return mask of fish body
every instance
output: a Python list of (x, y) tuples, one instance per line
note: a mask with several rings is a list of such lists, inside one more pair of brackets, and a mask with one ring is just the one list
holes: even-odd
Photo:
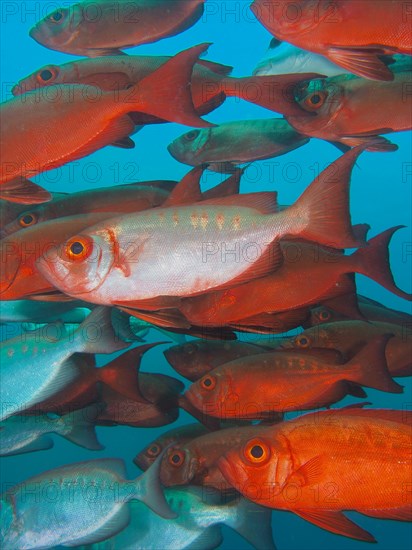
[(331, 405), (346, 396), (350, 390), (346, 382), (353, 382), (385, 391), (402, 392), (402, 387), (392, 381), (387, 369), (385, 353), (388, 336), (381, 336), (371, 342), (357, 354), (351, 362), (337, 365), (308, 354), (284, 354), (277, 351), (269, 352), (232, 361), (214, 369), (189, 387), (185, 396), (195, 407), (212, 416), (227, 418), (262, 420), (272, 416), (274, 412), (285, 412), (318, 408)]
[(295, 337), (284, 340), (280, 345), (280, 349), (296, 349), (327, 348), (339, 350), (347, 359), (351, 358), (370, 340), (385, 333), (390, 333), (394, 335), (388, 342), (385, 352), (389, 372), (393, 376), (412, 376), (412, 341), (407, 336), (407, 330), (404, 325), (399, 325), (388, 323), (347, 320), (327, 323), (307, 329)]
[[(222, 543), (222, 536), (219, 525), (227, 525), (245, 537), (256, 549), (275, 550), (270, 523), (270, 511), (254, 504), (242, 498), (224, 504), (220, 503), (220, 494), (210, 489), (206, 492), (200, 488), (187, 486), (182, 488), (167, 488), (164, 493), (169, 506), (178, 515), (176, 519), (168, 520), (162, 518), (154, 513), (143, 503), (136, 501), (130, 503), (131, 520), (128, 526), (120, 533), (111, 539), (89, 546), (86, 550), (111, 550), (116, 547), (125, 550), (145, 550), (149, 548), (162, 548), (162, 550), (180, 550), (192, 548), (199, 550), (207, 550)], [(251, 518), (259, 522), (259, 533), (253, 530)]]
[(68, 302), (55, 303), (27, 300), (14, 300), (8, 301), (4, 300), (1, 306), (0, 315), (0, 323), (47, 323), (54, 322), (59, 320), (65, 323), (71, 323), (78, 324), (82, 323), (90, 312), (90, 309), (86, 307), (86, 303), (82, 302)]
[(310, 72), (318, 73), (325, 76), (330, 77), (347, 73), (346, 70), (332, 62), (322, 55), (299, 48), (291, 44), (284, 42), (277, 46), (275, 49), (271, 48), (266, 55), (258, 64), (252, 73), (257, 76), (262, 75), (284, 74)]
[[(351, 283), (345, 276), (350, 273), (361, 273), (375, 280), (394, 293), (410, 301), (411, 295), (397, 288), (394, 283), (389, 264), (388, 247), (392, 236), (400, 227), (396, 227), (387, 230), (368, 241), (369, 246), (361, 249), (351, 255), (343, 255), (341, 251), (327, 249), (307, 243), (293, 241), (280, 243), (284, 261), (278, 269), (265, 277), (231, 288), (184, 300), (181, 306), (182, 313), (194, 324), (213, 325), (235, 324), (239, 320), (266, 312), (284, 312), (316, 304), (322, 300), (346, 294)], [(300, 285), (301, 280), (311, 280), (311, 285)]]
[[(394, 77), (392, 81), (376, 82), (352, 75), (343, 75), (325, 79), (318, 79), (298, 85), (295, 89), (295, 99), (305, 113), (295, 117), (287, 117), (289, 123), (299, 132), (305, 135), (338, 142), (352, 147), (379, 134), (411, 130), (412, 104), (405, 91), (412, 83), (412, 57), (396, 56), (396, 63), (391, 66)], [(381, 140), (382, 144), (376, 144), (375, 150), (393, 150), (389, 143)], [(386, 105), (381, 109), (376, 109), (375, 105)]]
[(142, 301), (160, 296), (167, 297), (190, 296), (236, 282), (244, 282), (273, 270), (280, 258), (278, 240), (287, 235), (297, 235), (328, 246), (356, 246), (359, 242), (353, 234), (348, 217), (348, 190), (350, 169), (360, 152), (359, 147), (340, 157), (337, 167), (346, 170), (342, 177), (333, 180), (328, 176), (331, 169), (335, 175), (335, 166), (327, 168), (305, 191), (292, 207), (277, 213), (273, 194), (251, 194), (206, 201), (188, 206), (160, 208), (132, 215), (119, 217), (95, 226), (66, 242), (56, 260), (51, 263), (46, 256), (38, 261), (37, 268), (55, 287), (79, 299), (85, 295), (90, 302), (136, 307)]
[(85, 0), (66, 8), (58, 8), (36, 24), (30, 31), (30, 36), (39, 43), (53, 50), (81, 56), (96, 57), (104, 55), (119, 53), (121, 49), (154, 42), (158, 40), (178, 34), (190, 27), (202, 16), (204, 0), (142, 0), (131, 3), (126, 0), (101, 0), (97, 2)]
[(194, 423), (170, 430), (161, 435), (160, 437), (151, 443), (139, 453), (136, 456), (133, 461), (142, 471), (146, 470), (167, 447), (172, 444), (179, 446), (195, 438), (209, 433), (209, 430), (203, 425), (198, 423)]
[(284, 154), (307, 143), (310, 139), (299, 134), (283, 119), (261, 119), (259, 120), (246, 120), (229, 122), (207, 129), (193, 130), (179, 137), (168, 146), (168, 151), (176, 160), (192, 166), (196, 166), (205, 163), (210, 164), (209, 169), (225, 172), (231, 172), (236, 165), (274, 157)]
[[(119, 459), (101, 459), (71, 464), (57, 468), (33, 477), (22, 483), (15, 486), (2, 495), (2, 527), (1, 532), (2, 548), (19, 548), (23, 550), (47, 548), (61, 544), (76, 545), (97, 542), (115, 534), (127, 526), (130, 520), (130, 515), (127, 503), (132, 499), (142, 500), (164, 517), (175, 517), (165, 501), (158, 481), (156, 465), (136, 480), (130, 481), (125, 480), (125, 463)], [(51, 501), (50, 492), (52, 486), (59, 497)]]
[[(19, 336), (13, 339), (2, 342), (0, 352), (0, 371), (2, 383), (0, 389), (0, 400), (2, 404), (0, 419), (4, 420), (13, 414), (29, 408), (49, 397), (66, 386), (77, 377), (78, 373), (75, 363), (66, 361), (76, 352), (98, 353), (111, 353), (129, 345), (118, 340), (112, 329), (109, 312), (101, 308), (91, 313), (73, 336), (67, 334), (61, 324), (51, 325), (30, 336)], [(85, 336), (87, 330), (95, 330), (99, 326), (100, 336), (95, 342)]]
[(46, 435), (55, 433), (90, 450), (99, 450), (103, 448), (99, 443), (94, 428), (94, 408), (90, 407), (59, 417), (52, 418), (45, 414), (34, 416), (13, 416), (8, 418), (0, 424), (0, 456), (7, 456), (48, 449), (53, 446), (52, 440)]
[[(325, 529), (348, 537), (371, 542), (375, 540), (372, 535), (355, 524), (341, 513), (346, 510), (356, 511), (373, 517), (411, 521), (411, 501), (405, 498), (405, 488), (410, 481), (411, 435), (410, 414), (404, 411), (348, 409), (341, 409), (310, 414), (267, 428), (265, 434), (258, 433), (246, 443), (230, 450), (218, 461), (218, 467), (228, 481), (254, 501), (266, 506), (283, 510), (288, 510)], [(261, 487), (261, 491), (247, 491), (250, 486)], [(287, 498), (293, 492), (294, 498)]]
[[(96, 188), (66, 195), (48, 203), (32, 207), (27, 207), (13, 220), (4, 227), (1, 233), (2, 238), (22, 229), (26, 229), (40, 223), (54, 219), (73, 215), (88, 214), (95, 212), (135, 212), (160, 205), (165, 201), (169, 194), (168, 190), (163, 188), (170, 185), (170, 191), (176, 182), (158, 181), (108, 187)], [(159, 188), (156, 184), (160, 184)]]
[(287, 0), (275, 1), (255, 0), (250, 8), (257, 18), (277, 39), (289, 42), (299, 47), (323, 55), (334, 63), (355, 74), (377, 80), (388, 80), (392, 78), (391, 72), (379, 56), (397, 53), (412, 55), (412, 38), (406, 5), (401, 0), (378, 0), (372, 3), (368, 0), (359, 0), (355, 2), (344, 0), (332, 4), (327, 0), (321, 0), (314, 2), (310, 0), (303, 0), (294, 5)]

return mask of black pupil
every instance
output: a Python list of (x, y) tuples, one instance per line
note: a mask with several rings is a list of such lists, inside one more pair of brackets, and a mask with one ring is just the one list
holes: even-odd
[(51, 71), (49, 70), (43, 70), (40, 74), (41, 79), (45, 81), (50, 80), (52, 77), (53, 76)]
[(306, 345), (308, 342), (309, 341), (305, 338), (301, 338), (300, 340), (300, 344), (302, 345)]
[(186, 136), (188, 140), (192, 140), (196, 138), (197, 133), (193, 131), (194, 132), (189, 132)]
[(254, 446), (253, 446), (250, 452), (251, 452), (252, 457), (253, 457), (257, 459), (262, 457), (264, 452), (261, 446), (256, 445)]
[(321, 99), (321, 96), (318, 94), (316, 94), (312, 96), (311, 100), (312, 104), (316, 105), (316, 104), (320, 103)]
[(55, 12), (52, 16), (53, 20), (56, 21), (56, 22), (61, 20), (63, 16), (61, 12)]
[(78, 255), (82, 253), (84, 249), (84, 246), (79, 242), (75, 242), (71, 245), (70, 249), (71, 251), (74, 255)]
[(181, 459), (180, 455), (176, 454), (174, 455), (173, 455), (171, 459), (174, 464), (178, 464), (181, 460)]
[(208, 378), (204, 380), (204, 386), (209, 387), (212, 385), (212, 382), (210, 378)]
[(321, 313), (321, 318), (324, 320), (328, 318), (329, 316), (330, 315), (326, 312), (322, 312), (324, 313)]
[(33, 221), (33, 216), (31, 215), (25, 215), (22, 219), (23, 223), (26, 225), (28, 225), (32, 223)]
[(152, 446), (150, 450), (152, 454), (157, 454), (158, 450), (159, 449), (155, 446)]

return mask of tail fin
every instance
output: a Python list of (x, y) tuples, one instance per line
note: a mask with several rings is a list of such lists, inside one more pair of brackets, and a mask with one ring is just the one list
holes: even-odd
[(412, 301), (412, 295), (403, 291), (397, 287), (390, 269), (389, 250), (389, 244), (394, 233), (405, 226), (400, 225), (389, 229), (372, 238), (368, 243), (369, 246), (358, 250), (350, 257), (353, 261), (356, 268), (356, 272), (364, 275), (377, 282), (389, 291), (406, 300)]
[(360, 146), (349, 151), (340, 157), (320, 174), (303, 193), (296, 202), (284, 213), (298, 217), (302, 220), (308, 220), (305, 228), (298, 233), (299, 237), (335, 248), (356, 248), (364, 244), (357, 239), (353, 232), (349, 209), (349, 189), (352, 170), (359, 155), (364, 150), (365, 146)]
[(228, 512), (232, 506), (233, 514), (224, 515), (223, 523), (236, 531), (245, 539), (257, 550), (276, 550), (276, 548), (273, 537), (271, 520), (272, 510), (259, 505), (245, 498), (241, 497), (227, 505)]
[(64, 426), (64, 430), (59, 434), (76, 444), (87, 449), (94, 450), (101, 450), (105, 448), (99, 442), (95, 430), (95, 422), (100, 412), (100, 405), (90, 405), (89, 407), (64, 415), (60, 420)]
[(160, 469), (163, 456), (165, 452), (169, 447), (166, 447), (153, 464), (139, 477), (135, 480), (136, 490), (136, 498), (144, 503), (157, 514), (166, 519), (173, 519), (177, 517), (177, 513), (173, 512), (166, 500), (160, 484)]
[(382, 391), (394, 393), (403, 393), (403, 387), (395, 382), (391, 377), (388, 370), (385, 354), (386, 344), (393, 335), (387, 334), (383, 334), (367, 343), (344, 367), (343, 372), (347, 380), (361, 384), (361, 385)]
[(92, 312), (79, 327), (75, 333), (75, 337), (78, 349), (73, 351), (92, 353), (99, 353), (108, 354), (128, 347), (131, 343), (126, 343), (119, 339), (113, 328), (111, 318), (111, 307), (97, 307)]
[(173, 57), (130, 89), (122, 91), (119, 97), (123, 103), (122, 112), (141, 111), (171, 122), (175, 122), (196, 127), (205, 127), (214, 126), (199, 117), (194, 107), (191, 92), (191, 81), (193, 68), (200, 55), (208, 48), (209, 44), (202, 44), (181, 52)]
[(282, 114), (286, 116), (302, 116), (304, 111), (295, 100), (294, 95), (294, 87), (300, 82), (321, 77), (316, 73), (302, 73), (298, 74), (254, 76), (242, 78), (227, 77), (221, 81), (220, 85), (223, 92), (228, 96), (234, 96), (265, 108)]

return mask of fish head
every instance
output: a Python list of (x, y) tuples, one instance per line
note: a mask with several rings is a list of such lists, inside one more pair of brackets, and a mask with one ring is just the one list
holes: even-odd
[(103, 229), (90, 234), (84, 233), (73, 236), (61, 245), (52, 247), (43, 254), (36, 263), (37, 269), (53, 286), (70, 295), (87, 295), (101, 286), (112, 269), (116, 261), (117, 251), (112, 239), (112, 234), (109, 230)]
[(200, 461), (191, 449), (174, 445), (167, 450), (163, 456), (160, 473), (161, 483), (167, 487), (178, 485), (187, 485), (199, 474), (200, 468)]
[(212, 128), (206, 128), (204, 129), (194, 129), (184, 134), (169, 144), (167, 148), (172, 157), (178, 161), (192, 166), (196, 166), (201, 164), (206, 161), (204, 155), (206, 146), (210, 139)]
[(233, 379), (228, 370), (221, 367), (212, 370), (190, 386), (184, 395), (193, 406), (204, 414), (224, 418), (232, 408), (236, 410), (238, 401), (238, 397), (233, 388)]
[(164, 354), (167, 360), (176, 372), (192, 381), (197, 379), (214, 367), (208, 367), (205, 363), (204, 352), (207, 351), (207, 344), (201, 341), (192, 341), (184, 344), (173, 346), (164, 351)]
[(17, 218), (9, 223), (2, 229), (0, 233), (0, 237), (3, 238), (16, 232), (22, 229), (25, 229), (33, 226), (41, 222), (45, 219), (41, 208), (33, 208), (23, 212), (17, 216)]
[(75, 4), (67, 8), (59, 8), (48, 14), (32, 28), (29, 33), (30, 37), (40, 44), (54, 50), (70, 53), (76, 53), (76, 48), (71, 45), (76, 38), (80, 30), (80, 27), (87, 13), (80, 4)]
[(152, 442), (147, 447), (137, 454), (133, 461), (141, 470), (145, 471), (154, 463), (157, 458), (163, 451), (167, 446), (161, 443), (163, 442), (159, 439)]
[[(272, 496), (272, 491), (276, 491), (276, 481), (283, 477), (282, 467), (285, 461), (284, 452), (271, 443), (271, 438), (263, 436), (259, 434), (259, 436), (250, 438), (240, 446), (233, 447), (217, 460), (217, 467), (227, 482), (233, 487), (252, 500), (255, 500), (254, 496), (259, 495), (259, 502), (265, 505), (264, 499), (270, 500)], [(266, 502), (266, 505), (270, 506), (270, 502)]]
[(46, 65), (28, 76), (20, 80), (12, 89), (12, 95), (17, 96), (33, 90), (37, 90), (44, 87), (62, 83), (71, 82), (64, 78), (63, 77), (64, 73), (62, 72), (60, 67), (56, 65)]
[(302, 109), (302, 115), (290, 117), (288, 117), (288, 121), (296, 128), (300, 131), (304, 132), (305, 128), (316, 128), (320, 126), (322, 128), (341, 110), (344, 104), (344, 96), (342, 87), (336, 79), (332, 78), (320, 78), (301, 82), (294, 88), (294, 98), (296, 102)]

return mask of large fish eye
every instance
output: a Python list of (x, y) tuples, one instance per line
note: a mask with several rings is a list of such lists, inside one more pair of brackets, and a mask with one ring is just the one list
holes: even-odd
[(200, 131), (198, 130), (194, 130), (187, 133), (183, 136), (185, 140), (190, 142), (191, 141), (195, 140), (198, 135), (199, 135)]
[(254, 464), (260, 464), (264, 463), (268, 461), (270, 457), (270, 449), (268, 445), (261, 439), (256, 438), (251, 440), (245, 445), (244, 450), (244, 455), (246, 459)]
[(171, 453), (168, 458), (169, 464), (175, 467), (179, 467), (184, 463), (185, 459), (185, 454), (183, 451), (177, 450)]
[(184, 346), (184, 352), (188, 354), (191, 354), (195, 352), (196, 350), (196, 346), (193, 344), (189, 343)]
[(323, 91), (315, 91), (304, 98), (302, 105), (306, 110), (311, 111), (316, 111), (323, 106), (325, 102), (327, 97), (327, 93)]
[(212, 390), (215, 388), (216, 384), (216, 377), (211, 375), (206, 375), (200, 380), (200, 384), (203, 390)]
[(153, 458), (158, 456), (160, 454), (161, 450), (161, 449), (160, 445), (156, 444), (152, 444), (147, 450), (146, 453), (149, 457)]
[(50, 20), (55, 23), (60, 23), (64, 18), (64, 14), (62, 10), (56, 10), (56, 11), (52, 13), (49, 17)]
[(331, 318), (331, 314), (328, 310), (324, 309), (323, 309), (319, 311), (318, 316), (319, 320), (324, 321), (329, 321)]
[(42, 69), (36, 76), (37, 80), (40, 84), (44, 84), (45, 82), (49, 82), (53, 80), (57, 77), (58, 73), (58, 69), (55, 67), (50, 66)]
[(81, 235), (72, 238), (66, 243), (64, 251), (66, 258), (72, 261), (81, 261), (87, 259), (91, 255), (93, 248), (93, 240), (88, 237), (82, 236)]
[(303, 336), (298, 336), (295, 340), (296, 345), (301, 348), (308, 348), (311, 342), (309, 337), (305, 336), (301, 335)]
[(27, 213), (20, 216), (20, 217), (18, 221), (19, 225), (23, 228), (29, 227), (37, 223), (38, 219), (35, 213)]

